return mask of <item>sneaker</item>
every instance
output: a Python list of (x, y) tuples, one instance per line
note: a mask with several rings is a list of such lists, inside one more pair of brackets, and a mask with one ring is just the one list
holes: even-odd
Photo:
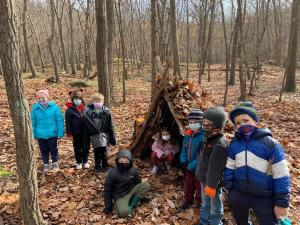
[(53, 162), (52, 165), (52, 169), (59, 169), (59, 163), (57, 162)]
[(101, 169), (95, 169), (95, 174), (98, 175), (101, 173)]
[(49, 171), (50, 167), (50, 165), (48, 164), (44, 164), (44, 168), (43, 172), (46, 173)]
[(82, 169), (82, 164), (80, 162), (78, 165), (77, 163), (76, 169), (78, 170)]
[(188, 202), (184, 202), (182, 206), (179, 208), (184, 211), (191, 207), (192, 205), (192, 204)]
[(86, 169), (90, 168), (90, 164), (89, 163), (85, 163), (84, 162), (83, 167)]
[(159, 169), (160, 168), (156, 166), (155, 165), (151, 171), (151, 174), (156, 175)]

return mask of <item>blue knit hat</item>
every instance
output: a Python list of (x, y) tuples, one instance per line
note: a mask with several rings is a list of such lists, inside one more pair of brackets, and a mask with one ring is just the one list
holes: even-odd
[(247, 114), (248, 115), (254, 120), (257, 122), (259, 122), (259, 119), (256, 111), (252, 103), (250, 102), (242, 102), (235, 106), (234, 108), (229, 114), (230, 119), (234, 124), (234, 118), (239, 115), (243, 114)]

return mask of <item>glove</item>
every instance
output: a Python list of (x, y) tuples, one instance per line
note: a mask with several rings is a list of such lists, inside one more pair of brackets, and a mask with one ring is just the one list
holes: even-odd
[(204, 190), (205, 194), (206, 195), (212, 198), (214, 198), (216, 194), (216, 189), (214, 188), (212, 188), (206, 185)]
[(103, 210), (103, 213), (107, 215), (108, 215), (113, 211), (112, 208), (106, 208), (106, 206)]

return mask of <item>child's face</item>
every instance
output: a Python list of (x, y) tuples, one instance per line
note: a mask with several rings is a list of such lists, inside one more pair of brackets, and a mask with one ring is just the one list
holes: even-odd
[(162, 131), (162, 136), (166, 136), (170, 135), (170, 132), (166, 131)]
[(125, 163), (129, 164), (130, 162), (128, 158), (126, 157), (120, 157), (118, 160), (119, 163), (124, 163), (125, 165)]
[(211, 120), (205, 119), (203, 121), (203, 126), (204, 130), (209, 131), (214, 129), (215, 128), (213, 122), (209, 121)]
[(256, 126), (258, 125), (256, 121), (250, 116), (247, 114), (241, 114), (237, 116), (234, 119), (234, 123), (236, 128), (239, 129), (239, 127), (245, 124), (247, 124), (251, 125)]

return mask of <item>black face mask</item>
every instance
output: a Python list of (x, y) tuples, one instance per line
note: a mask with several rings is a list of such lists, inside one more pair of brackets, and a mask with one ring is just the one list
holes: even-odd
[(129, 171), (131, 167), (130, 163), (123, 163), (117, 162), (117, 166), (120, 172), (124, 173)]

